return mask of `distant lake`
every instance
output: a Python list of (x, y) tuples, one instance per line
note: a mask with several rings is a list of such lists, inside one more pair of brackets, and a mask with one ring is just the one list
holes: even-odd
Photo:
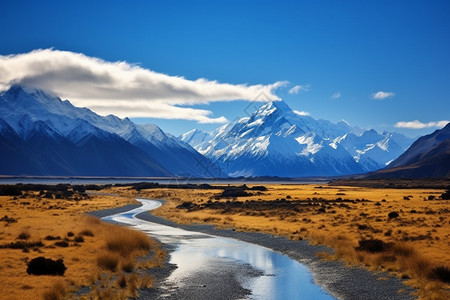
[(200, 184), (204, 183), (209, 184), (271, 184), (311, 184), (315, 183), (320, 184), (326, 184), (331, 180), (322, 178), (318, 179), (302, 179), (282, 180), (284, 179), (276, 180), (267, 180), (257, 179), (253, 180), (243, 179), (226, 179), (222, 178), (218, 179), (207, 178), (203, 179), (195, 178), (151, 178), (145, 177), (125, 178), (103, 177), (24, 177), (0, 177), (0, 184), (16, 184), (20, 183), (27, 184), (70, 184), (74, 185), (91, 184), (97, 184), (101, 185), (110, 184), (128, 184), (142, 182), (154, 182), (162, 184)]

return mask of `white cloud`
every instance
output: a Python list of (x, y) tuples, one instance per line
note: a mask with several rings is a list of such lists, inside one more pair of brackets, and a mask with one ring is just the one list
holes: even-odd
[(395, 96), (395, 93), (391, 92), (387, 92), (379, 91), (377, 92), (372, 94), (372, 98), (376, 100), (383, 100), (387, 98), (391, 98), (391, 97)]
[(63, 98), (67, 98), (76, 106), (88, 107), (100, 114), (113, 114), (123, 117), (147, 117), (173, 119), (195, 120), (200, 123), (223, 123), (227, 121), (225, 117), (213, 117), (211, 111), (187, 107), (199, 104), (207, 104), (213, 102), (242, 100), (262, 102), (281, 99), (273, 93), (278, 88), (285, 86), (288, 82), (282, 81), (267, 85), (227, 84), (201, 78), (196, 80), (190, 80), (177, 76), (172, 76), (155, 72), (126, 62), (108, 62), (101, 59), (74, 52), (49, 49), (38, 50), (23, 54), (0, 56), (0, 90), (6, 90), (13, 84), (19, 84), (48, 90)]
[(309, 116), (310, 114), (310, 113), (303, 111), (293, 110), (293, 112), (300, 116)]
[(331, 96), (331, 99), (337, 99), (341, 98), (342, 95), (340, 91), (339, 91), (335, 93)]
[(447, 125), (450, 121), (443, 120), (441, 121), (437, 121), (433, 122), (423, 123), (417, 120), (413, 120), (415, 121), (401, 122), (397, 122), (394, 126), (398, 128), (418, 129), (428, 128), (433, 127), (441, 128)]
[(301, 91), (309, 91), (310, 85), (311, 84), (306, 84), (308, 85), (297, 85), (292, 88), (289, 90), (289, 94), (297, 94)]

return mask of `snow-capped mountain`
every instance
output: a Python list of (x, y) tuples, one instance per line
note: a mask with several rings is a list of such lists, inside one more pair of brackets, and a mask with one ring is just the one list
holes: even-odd
[(436, 131), (428, 135), (423, 136), (416, 141), (399, 157), (391, 163), (388, 167), (373, 173), (367, 175), (368, 178), (450, 178), (450, 122), (442, 129)]
[(208, 133), (197, 130), (189, 131), (178, 138), (189, 144), (213, 161), (217, 161), (224, 171), (231, 176), (283, 176), (288, 177), (341, 175), (363, 173), (384, 167), (391, 161), (398, 157), (414, 141), (402, 135), (383, 132), (381, 135), (374, 130), (365, 131), (360, 128), (351, 126), (345, 121), (334, 123), (324, 120), (317, 120), (309, 116), (297, 114), (284, 101), (274, 101), (263, 105), (249, 117), (243, 118), (235, 123), (226, 124), (213, 131)]
[[(88, 109), (75, 107), (67, 100), (63, 101), (46, 91), (16, 85), (0, 95), (0, 130), (2, 146), (0, 150), (2, 164), (0, 174), (59, 175), (158, 176), (197, 176), (206, 177), (217, 176), (218, 169), (213, 170), (205, 168), (212, 163), (186, 143), (166, 134), (155, 125), (137, 125), (127, 118), (121, 119), (112, 115), (100, 116)], [(6, 168), (8, 157), (18, 162)], [(46, 154), (40, 149), (49, 148)]]

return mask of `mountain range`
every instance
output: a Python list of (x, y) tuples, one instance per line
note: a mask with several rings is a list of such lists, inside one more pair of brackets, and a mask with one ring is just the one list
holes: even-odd
[(450, 122), (442, 129), (420, 138), (412, 144), (410, 148), (385, 168), (376, 172), (367, 175), (368, 178), (450, 178)]
[(381, 170), (369, 176), (401, 176), (420, 177), (449, 176), (450, 125), (416, 141), (400, 134), (385, 132), (379, 133), (373, 129), (365, 130), (342, 121), (335, 123), (325, 120), (319, 120), (292, 110), (284, 101), (273, 101), (264, 104), (249, 116), (224, 125), (208, 133), (194, 129), (177, 138), (164, 132), (154, 124), (136, 124), (127, 118), (122, 119), (112, 115), (100, 116), (86, 108), (75, 107), (67, 100), (62, 100), (49, 92), (24, 86), (14, 85), (7, 91), (0, 93), (0, 175), (75, 176), (218, 177), (246, 177), (269, 176), (288, 177), (333, 176), (359, 174)]
[(269, 176), (292, 177), (317, 176), (331, 176), (366, 173), (385, 167), (404, 152), (414, 140), (398, 133), (379, 133), (374, 130), (365, 130), (350, 125), (344, 121), (335, 123), (325, 120), (317, 120), (308, 115), (300, 114), (294, 111), (284, 101), (274, 101), (263, 105), (250, 116), (242, 118), (235, 122), (226, 124), (211, 132), (203, 132), (197, 129), (187, 132), (179, 137), (183, 141), (190, 144), (199, 152), (218, 164), (228, 176)]
[(211, 165), (210, 161), (187, 144), (164, 132), (155, 125), (137, 125), (127, 118), (121, 119), (112, 115), (100, 116), (88, 109), (75, 107), (68, 100), (64, 101), (48, 92), (32, 88), (15, 85), (7, 91), (0, 94), (0, 144), (1, 148), (0, 163), (0, 174), (6, 175), (99, 176), (189, 176), (213, 177), (218, 175), (217, 170), (209, 168), (207, 173), (205, 166)]

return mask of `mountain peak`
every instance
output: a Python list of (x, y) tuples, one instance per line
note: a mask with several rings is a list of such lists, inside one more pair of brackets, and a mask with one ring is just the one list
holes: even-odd
[(280, 101), (271, 101), (263, 105), (257, 110), (255, 114), (259, 114), (261, 113), (268, 112), (270, 113), (274, 111), (275, 110), (277, 110), (283, 113), (286, 113), (293, 112), (291, 108), (282, 100), (278, 100)]
[(13, 95), (16, 97), (23, 93), (30, 96), (37, 98), (57, 98), (57, 96), (51, 92), (46, 90), (39, 89), (29, 86), (22, 85), (18, 84), (14, 84), (4, 93), (9, 95)]

